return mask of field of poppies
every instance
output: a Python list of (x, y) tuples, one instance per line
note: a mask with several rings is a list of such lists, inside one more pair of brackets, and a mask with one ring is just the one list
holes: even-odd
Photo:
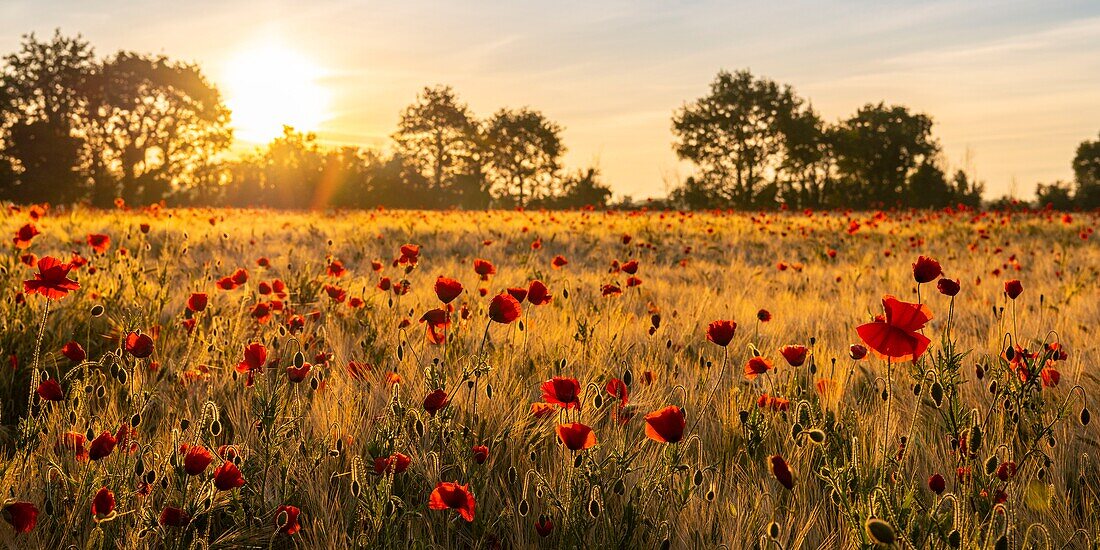
[(0, 226), (11, 243), (0, 259), (2, 286), (0, 405), (0, 539), (11, 548), (517, 548), (872, 548), (1091, 548), (1100, 533), (1100, 450), (1088, 408), (1099, 395), (1100, 257), (1096, 213), (939, 211), (711, 213), (653, 212), (361, 212), (283, 213), (274, 211), (129, 209), (105, 211), (38, 206), (5, 208)]

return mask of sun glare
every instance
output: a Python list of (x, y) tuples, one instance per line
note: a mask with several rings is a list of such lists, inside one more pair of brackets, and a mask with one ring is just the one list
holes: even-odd
[(228, 63), (225, 77), (226, 103), (232, 112), (232, 120), (238, 140), (249, 142), (266, 142), (281, 134), (283, 125), (289, 125), (300, 131), (314, 131), (327, 117), (329, 93), (319, 82), (324, 72), (316, 63), (300, 53), (277, 43), (256, 46), (240, 51)]

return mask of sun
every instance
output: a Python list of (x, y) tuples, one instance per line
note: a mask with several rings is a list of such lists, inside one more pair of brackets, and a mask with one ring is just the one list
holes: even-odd
[(246, 142), (264, 143), (280, 135), (285, 124), (299, 131), (315, 131), (328, 116), (329, 92), (320, 82), (325, 73), (321, 67), (301, 53), (276, 42), (255, 45), (239, 51), (227, 62), (225, 78), (226, 104), (230, 109), (237, 139)]

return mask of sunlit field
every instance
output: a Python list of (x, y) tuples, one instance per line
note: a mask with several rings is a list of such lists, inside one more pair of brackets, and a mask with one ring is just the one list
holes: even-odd
[(288, 213), (240, 210), (94, 210), (10, 208), (4, 215), (2, 350), (2, 513), (0, 536), (8, 546), (26, 548), (315, 548), (718, 547), (1087, 548), (1098, 535), (1098, 436), (1088, 408), (1100, 394), (1096, 371), (1100, 254), (1094, 213), (937, 211), (736, 213), (488, 211)]

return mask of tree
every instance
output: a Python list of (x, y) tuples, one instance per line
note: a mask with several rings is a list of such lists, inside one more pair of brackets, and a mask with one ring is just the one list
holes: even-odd
[(150, 57), (130, 52), (120, 52), (104, 62), (101, 69), (89, 83), (87, 95), (91, 104), (88, 130), (89, 144), (95, 157), (94, 168), (97, 184), (96, 202), (101, 204), (112, 199), (115, 192), (129, 202), (148, 203), (160, 200), (173, 192), (180, 192), (196, 181), (196, 174), (231, 143), (230, 113), (216, 88), (208, 82), (196, 65), (174, 62), (163, 56)]
[[(463, 183), (468, 186), (470, 176), (476, 180), (481, 173), (481, 151), (477, 123), (470, 114), (466, 105), (459, 102), (452, 88), (448, 86), (425, 87), (417, 98), (416, 102), (405, 109), (398, 123), (398, 129), (393, 135), (399, 154), (411, 165), (415, 167), (435, 191), (449, 191), (459, 176), (468, 176)], [(474, 186), (484, 189), (484, 181), (475, 181)]]
[(85, 180), (83, 172), (85, 162), (80, 127), (87, 114), (86, 98), (79, 92), (96, 70), (94, 52), (90, 45), (80, 37), (68, 38), (56, 31), (51, 41), (40, 41), (32, 34), (24, 36), (20, 51), (6, 56), (0, 75), (0, 196), (18, 202), (71, 202), (82, 196)]
[(1056, 181), (1050, 184), (1038, 184), (1036, 191), (1036, 205), (1041, 208), (1049, 206), (1058, 210), (1067, 210), (1073, 208), (1074, 204), (1074, 192), (1071, 183), (1060, 181)]
[(590, 167), (584, 170), (580, 170), (563, 178), (561, 189), (558, 194), (530, 204), (542, 207), (564, 209), (589, 207), (606, 207), (612, 195), (610, 187), (600, 181), (598, 169)]
[(518, 110), (501, 109), (486, 125), (485, 136), (491, 177), (500, 194), (520, 206), (525, 206), (530, 199), (537, 199), (552, 194), (557, 173), (560, 168), (560, 158), (565, 149), (560, 137), (561, 127), (537, 111), (525, 108)]
[(940, 150), (938, 144), (931, 136), (932, 119), (925, 114), (912, 114), (904, 106), (888, 106), (867, 104), (853, 116), (839, 124), (832, 133), (833, 147), (837, 157), (837, 164), (844, 187), (843, 191), (853, 206), (874, 206), (897, 205), (905, 200), (910, 176)]
[(797, 109), (788, 116), (777, 121), (786, 148), (779, 167), (780, 197), (785, 204), (803, 208), (824, 206), (832, 202), (836, 203), (843, 202), (840, 197), (834, 197), (833, 185), (835, 177), (835, 164), (827, 127), (810, 105), (803, 109)]
[(711, 85), (709, 95), (688, 104), (674, 114), (673, 129), (675, 136), (674, 148), (679, 157), (697, 164), (705, 187), (711, 187), (732, 204), (746, 207), (765, 203), (774, 191), (764, 179), (780, 165), (785, 144), (780, 122), (791, 118), (801, 104), (788, 85), (783, 87), (771, 80), (754, 78), (748, 70), (735, 73), (721, 71)]
[(1076, 184), (1074, 200), (1078, 207), (1093, 208), (1100, 207), (1100, 138), (1094, 141), (1085, 140), (1078, 147), (1072, 164), (1075, 176)]

